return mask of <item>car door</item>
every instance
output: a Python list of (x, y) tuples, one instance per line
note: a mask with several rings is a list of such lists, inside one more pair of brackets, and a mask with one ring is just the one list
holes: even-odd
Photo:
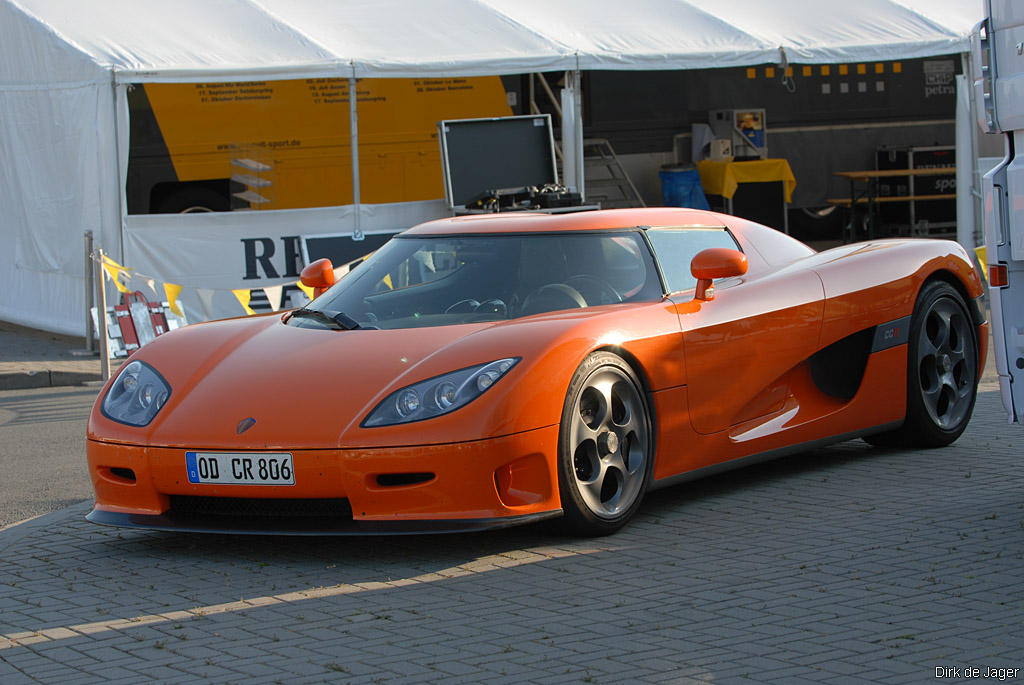
[(691, 257), (706, 247), (740, 247), (725, 228), (649, 229), (648, 233), (678, 312), (683, 335), (689, 415), (695, 431), (710, 435), (742, 422), (781, 411), (789, 394), (786, 374), (817, 350), (824, 308), (824, 289), (818, 276), (810, 270), (792, 267), (760, 269), (757, 273), (716, 281), (712, 301), (694, 301), (694, 280), (688, 271)]

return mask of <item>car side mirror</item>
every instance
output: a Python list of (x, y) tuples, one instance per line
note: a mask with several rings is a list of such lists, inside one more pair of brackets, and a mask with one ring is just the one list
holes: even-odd
[(695, 300), (709, 301), (714, 299), (713, 279), (741, 276), (747, 272), (748, 264), (746, 256), (738, 250), (727, 248), (707, 248), (694, 256), (691, 262), (691, 273), (697, 280)]
[(306, 286), (314, 289), (314, 299), (318, 297), (327, 289), (335, 283), (335, 276), (332, 263), (329, 258), (322, 258), (309, 264), (302, 269), (300, 276), (301, 283)]

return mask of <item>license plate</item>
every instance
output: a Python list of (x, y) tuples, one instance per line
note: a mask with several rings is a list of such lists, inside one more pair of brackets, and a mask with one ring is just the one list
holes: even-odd
[(186, 461), (188, 481), (194, 483), (261, 485), (295, 485), (291, 453), (220, 453), (186, 452)]

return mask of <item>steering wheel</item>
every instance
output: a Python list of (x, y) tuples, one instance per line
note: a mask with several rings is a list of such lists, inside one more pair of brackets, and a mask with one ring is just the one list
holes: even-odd
[(565, 309), (582, 308), (587, 306), (586, 300), (576, 289), (563, 283), (553, 283), (539, 287), (527, 295), (523, 302), (520, 313), (522, 316)]
[(503, 300), (495, 298), (487, 300), (477, 305), (471, 316), (466, 319), (466, 322), (478, 322), (508, 319), (508, 307)]
[(581, 293), (586, 301), (591, 306), (621, 302), (622, 298), (616, 289), (605, 281), (595, 276), (584, 274), (579, 274), (570, 277), (563, 282)]
[(445, 314), (450, 314), (454, 313), (459, 314), (468, 314), (473, 312), (480, 306), (480, 302), (474, 299), (463, 299), (451, 305), (445, 310)]

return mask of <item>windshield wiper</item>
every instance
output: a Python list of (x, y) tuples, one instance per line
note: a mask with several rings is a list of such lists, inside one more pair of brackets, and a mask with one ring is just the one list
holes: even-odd
[(312, 310), (303, 308), (292, 311), (292, 317), (296, 316), (314, 318), (323, 322), (337, 327), (343, 330), (355, 330), (361, 327), (359, 323), (342, 312), (339, 312), (333, 316), (319, 310)]

